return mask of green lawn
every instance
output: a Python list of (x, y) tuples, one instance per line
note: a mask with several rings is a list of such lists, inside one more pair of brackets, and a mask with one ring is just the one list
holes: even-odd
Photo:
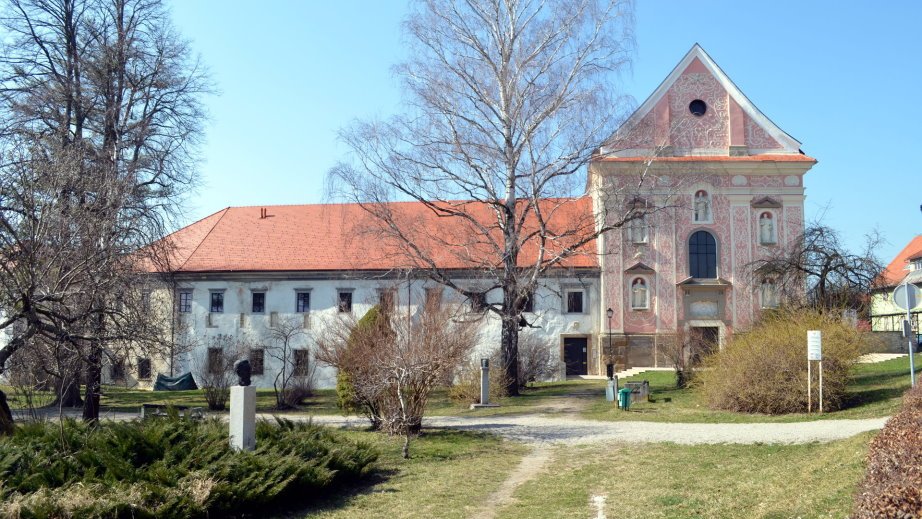
[(674, 444), (620, 445), (597, 445), (557, 449), (554, 458), (536, 478), (520, 487), (514, 494), (515, 503), (501, 510), (497, 517), (512, 519), (596, 517), (596, 511), (591, 502), (594, 495), (606, 497), (605, 513), (607, 517), (682, 518), (702, 517), (715, 518), (793, 518), (846, 517), (851, 510), (855, 489), (863, 474), (867, 445), (874, 434), (866, 433), (849, 439), (830, 443), (789, 446), (767, 445), (718, 445), (684, 446)]
[[(744, 422), (790, 422), (823, 419), (851, 419), (881, 417), (892, 415), (900, 405), (902, 393), (909, 388), (909, 358), (905, 357), (880, 363), (856, 365), (848, 392), (848, 402), (844, 409), (835, 412), (807, 414), (803, 413), (775, 416), (710, 410), (700, 393), (692, 389), (677, 390), (674, 385), (674, 375), (670, 372), (647, 372), (625, 380), (632, 381), (649, 380), (654, 402), (639, 402), (632, 405), (630, 411), (624, 412), (602, 398), (594, 399), (583, 412), (583, 417), (601, 420), (630, 420), (701, 423)], [(922, 371), (922, 355), (916, 355), (915, 363), (917, 372)], [(603, 385), (599, 382), (598, 391), (603, 391)]]
[(353, 518), (466, 518), (472, 515), (485, 497), (494, 492), (517, 465), (528, 448), (516, 443), (502, 440), (490, 435), (444, 430), (424, 430), (423, 434), (411, 443), (411, 459), (405, 460), (400, 457), (402, 439), (369, 432), (349, 431), (341, 433), (351, 438), (375, 445), (381, 454), (378, 462), (379, 474), (372, 482), (336, 499), (322, 502), (289, 517)]

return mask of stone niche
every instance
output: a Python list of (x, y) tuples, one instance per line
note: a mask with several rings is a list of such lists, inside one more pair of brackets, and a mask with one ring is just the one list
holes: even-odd
[(704, 289), (696, 289), (690, 290), (686, 289), (684, 295), (684, 314), (686, 320), (723, 320), (725, 312), (725, 302), (724, 291), (719, 289), (712, 290)]

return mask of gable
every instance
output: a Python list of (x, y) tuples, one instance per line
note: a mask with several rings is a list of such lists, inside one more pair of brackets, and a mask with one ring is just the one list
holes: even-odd
[[(800, 154), (800, 143), (777, 126), (752, 103), (699, 45), (695, 44), (692, 48), (653, 93), (620, 128), (601, 151), (603, 155), (626, 157), (651, 154), (651, 151), (669, 149), (668, 155), (727, 155)], [(693, 113), (691, 103), (696, 102), (697, 113)], [(704, 108), (701, 114), (701, 100)]]

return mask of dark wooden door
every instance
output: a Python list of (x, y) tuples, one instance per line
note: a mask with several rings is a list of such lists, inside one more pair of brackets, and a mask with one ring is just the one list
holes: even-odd
[(703, 359), (715, 351), (719, 348), (719, 327), (694, 327), (690, 329), (690, 358), (692, 365), (699, 365)]
[(588, 343), (586, 337), (564, 337), (564, 360), (566, 367), (566, 376), (584, 375), (588, 375)]

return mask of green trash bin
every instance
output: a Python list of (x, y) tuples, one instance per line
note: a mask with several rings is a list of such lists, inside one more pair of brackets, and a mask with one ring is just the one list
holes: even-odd
[(631, 402), (631, 397), (632, 389), (628, 388), (623, 388), (618, 391), (619, 403), (619, 407), (623, 410), (629, 410)]

